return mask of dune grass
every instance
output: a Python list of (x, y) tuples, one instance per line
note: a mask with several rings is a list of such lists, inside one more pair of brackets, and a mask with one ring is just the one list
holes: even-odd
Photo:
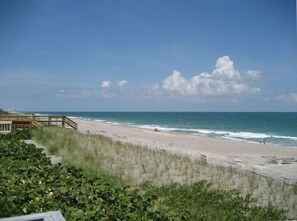
[(212, 183), (212, 188), (217, 189), (228, 190), (237, 189), (244, 196), (250, 195), (256, 199), (255, 205), (264, 206), (273, 205), (286, 210), (289, 217), (296, 217), (297, 213), (297, 199), (296, 186), (287, 184), (287, 183), (240, 170), (230, 167), (221, 167), (208, 164), (182, 156), (163, 151), (155, 150), (130, 144), (118, 142), (99, 135), (83, 134), (76, 131), (63, 129), (56, 127), (47, 127), (34, 132), (34, 136), (37, 141), (47, 147), (49, 152), (55, 155), (62, 156), (64, 163), (78, 166), (92, 173), (110, 174), (120, 178), (124, 182), (133, 186), (137, 186), (148, 181), (155, 186), (162, 186), (169, 185), (173, 183), (192, 185), (202, 180), (206, 180)]

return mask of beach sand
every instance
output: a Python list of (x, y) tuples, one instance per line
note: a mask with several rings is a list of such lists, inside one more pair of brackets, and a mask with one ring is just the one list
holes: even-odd
[(207, 155), (207, 163), (223, 166), (230, 166), (256, 173), (265, 176), (286, 181), (288, 183), (297, 183), (297, 148), (284, 147), (266, 144), (257, 144), (203, 136), (169, 132), (157, 131), (149, 129), (138, 128), (125, 125), (118, 125), (102, 122), (82, 120), (74, 118), (74, 121), (78, 123), (78, 130), (85, 133), (99, 134), (113, 139), (114, 140), (143, 146), (154, 149), (165, 150), (174, 153), (188, 156), (194, 159), (201, 159), (201, 155)]

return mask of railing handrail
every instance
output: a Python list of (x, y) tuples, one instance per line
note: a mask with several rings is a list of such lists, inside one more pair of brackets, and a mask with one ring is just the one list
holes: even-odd
[(31, 122), (49, 122), (49, 124), (52, 122), (62, 122), (63, 128), (65, 123), (72, 128), (77, 130), (78, 128), (78, 124), (66, 116), (58, 115), (42, 115), (28, 114), (25, 114), (21, 115), (0, 115), (0, 121), (1, 119), (12, 120), (12, 122), (15, 118), (15, 121), (21, 120), (25, 120), (20, 118), (24, 117), (28, 118), (27, 122), (30, 119)]
[(9, 120), (14, 120), (12, 119), (21, 120), (25, 120), (21, 118), (25, 118), (23, 117), (31, 119), (27, 116), (23, 115), (0, 115), (0, 120), (8, 119)]
[(66, 116), (65, 117), (65, 123), (66, 123), (70, 126), (75, 129), (77, 129), (77, 125), (78, 127), (77, 123), (72, 120)]

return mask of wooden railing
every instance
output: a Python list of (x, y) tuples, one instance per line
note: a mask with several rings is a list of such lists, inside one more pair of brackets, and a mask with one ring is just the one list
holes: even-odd
[(0, 120), (3, 120), (12, 121), (12, 127), (19, 128), (27, 128), (43, 126), (43, 124), (45, 124), (50, 125), (54, 123), (57, 124), (61, 124), (61, 125), (64, 129), (66, 125), (76, 130), (78, 129), (78, 127), (77, 123), (73, 121), (69, 118), (65, 116), (61, 116), (43, 115), (25, 114), (23, 115), (0, 115)]
[(73, 121), (69, 118), (67, 117), (63, 117), (65, 118), (64, 121), (66, 124), (73, 128), (77, 130), (78, 128), (78, 127), (77, 123)]

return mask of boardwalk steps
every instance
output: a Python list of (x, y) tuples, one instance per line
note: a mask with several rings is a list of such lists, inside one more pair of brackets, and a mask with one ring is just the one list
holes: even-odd
[(42, 127), (43, 125), (47, 125), (49, 126), (53, 124), (57, 125), (61, 125), (64, 129), (67, 126), (72, 128), (76, 130), (78, 129), (78, 127), (77, 123), (73, 121), (69, 118), (65, 116), (41, 115), (43, 116), (32, 114), (26, 114), (22, 115), (0, 115), (0, 121), (12, 121), (12, 128), (29, 128)]

